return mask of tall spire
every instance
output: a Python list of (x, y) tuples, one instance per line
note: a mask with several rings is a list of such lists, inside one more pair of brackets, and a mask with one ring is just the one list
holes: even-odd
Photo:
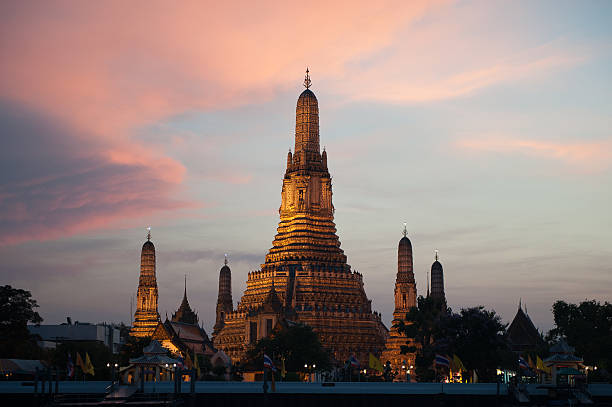
[(137, 294), (137, 303), (133, 326), (131, 333), (132, 336), (143, 337), (151, 336), (160, 318), (158, 311), (158, 289), (156, 279), (156, 262), (155, 247), (151, 239), (150, 228), (147, 228), (147, 241), (143, 244), (141, 252), (141, 260), (139, 282)]
[(184, 299), (188, 298), (187, 297), (186, 292), (186, 273), (184, 276)]
[(406, 237), (407, 237), (407, 224), (408, 223), (404, 222), (403, 236)]
[(304, 85), (308, 90), (311, 85), (311, 81), (309, 75), (309, 70), (307, 66), (305, 77), (304, 84)]
[(442, 265), (439, 261), (439, 254), (438, 250), (435, 250), (435, 260), (431, 267), (431, 296), (446, 301), (445, 297), (443, 269)]

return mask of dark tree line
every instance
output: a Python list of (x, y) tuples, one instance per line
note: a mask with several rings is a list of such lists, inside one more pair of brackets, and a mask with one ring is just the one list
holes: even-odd
[(415, 364), (416, 375), (419, 381), (435, 381), (439, 379), (437, 370), (434, 364), (435, 354), (443, 354), (452, 358), (454, 354), (460, 358), (466, 369), (475, 371), (482, 381), (495, 381), (497, 367), (514, 367), (515, 360), (505, 335), (506, 324), (502, 323), (500, 316), (493, 311), (488, 311), (481, 306), (463, 309), (459, 313), (455, 313), (442, 301), (436, 298), (420, 296), (417, 301), (417, 306), (412, 308), (406, 315), (406, 324), (402, 320), (396, 325), (399, 331), (412, 340), (412, 344), (402, 347), (402, 353), (416, 353)]

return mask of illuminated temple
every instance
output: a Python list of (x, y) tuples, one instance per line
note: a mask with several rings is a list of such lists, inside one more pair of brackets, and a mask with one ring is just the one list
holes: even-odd
[(156, 279), (156, 264), (155, 247), (151, 241), (150, 229), (146, 241), (143, 245), (141, 252), (141, 262), (139, 282), (137, 294), (137, 306), (130, 335), (137, 337), (150, 337), (155, 330), (160, 320), (158, 309), (158, 289)]
[(337, 361), (345, 361), (353, 354), (365, 367), (370, 352), (379, 356), (384, 347), (387, 333), (378, 313), (372, 311), (371, 302), (366, 295), (361, 274), (351, 270), (336, 233), (331, 178), (327, 165), (327, 152), (320, 152), (318, 100), (310, 88), (311, 82), (307, 72), (304, 84), (306, 88), (298, 98), (296, 112), (295, 145), (293, 153), (289, 152), (281, 193), (280, 220), (272, 246), (259, 270), (249, 273), (245, 291), (235, 310), (231, 308), (231, 291), (228, 299), (227, 282), (231, 278), (228, 271), (220, 276), (220, 288), (216, 322), (213, 341), (216, 348), (221, 349), (236, 361), (242, 359), (248, 346), (271, 333), (277, 325), (290, 321), (308, 324), (318, 333), (323, 345)]
[[(399, 242), (398, 247), (398, 269), (396, 277), (395, 288), (394, 293), (395, 305), (393, 316), (393, 326), (400, 321), (406, 322), (406, 315), (412, 307), (416, 306), (417, 293), (413, 267), (413, 258), (412, 245), (407, 236), (407, 231), (405, 226), (403, 236)], [(400, 334), (396, 328), (392, 326), (390, 331), (385, 350), (382, 355), (382, 359), (383, 363), (389, 362), (398, 379), (403, 380), (405, 373), (412, 373), (411, 368), (415, 363), (415, 354), (401, 354), (401, 347), (407, 344), (407, 339), (405, 335)]]

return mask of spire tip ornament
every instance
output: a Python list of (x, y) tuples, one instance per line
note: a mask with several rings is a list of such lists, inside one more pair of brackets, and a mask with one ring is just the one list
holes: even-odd
[(404, 222), (403, 236), (406, 237), (407, 237), (407, 224), (408, 223)]
[(227, 266), (228, 264), (227, 253), (225, 253), (224, 256), (224, 265)]
[(309, 70), (307, 66), (306, 73), (304, 83), (304, 85), (308, 90), (311, 85), (311, 81), (309, 75)]
[(151, 227), (147, 227), (147, 240), (150, 241), (151, 239)]
[(439, 257), (438, 253), (440, 252), (436, 249), (435, 252), (435, 260), (438, 261)]

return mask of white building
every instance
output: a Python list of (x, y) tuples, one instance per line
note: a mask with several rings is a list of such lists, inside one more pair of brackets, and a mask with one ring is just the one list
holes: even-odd
[(114, 353), (118, 353), (121, 345), (120, 330), (116, 327), (104, 324), (95, 324), (74, 322), (74, 324), (44, 325), (27, 325), (31, 334), (39, 335), (42, 340), (40, 345), (46, 348), (54, 348), (56, 344), (66, 342), (97, 341), (104, 344)]

